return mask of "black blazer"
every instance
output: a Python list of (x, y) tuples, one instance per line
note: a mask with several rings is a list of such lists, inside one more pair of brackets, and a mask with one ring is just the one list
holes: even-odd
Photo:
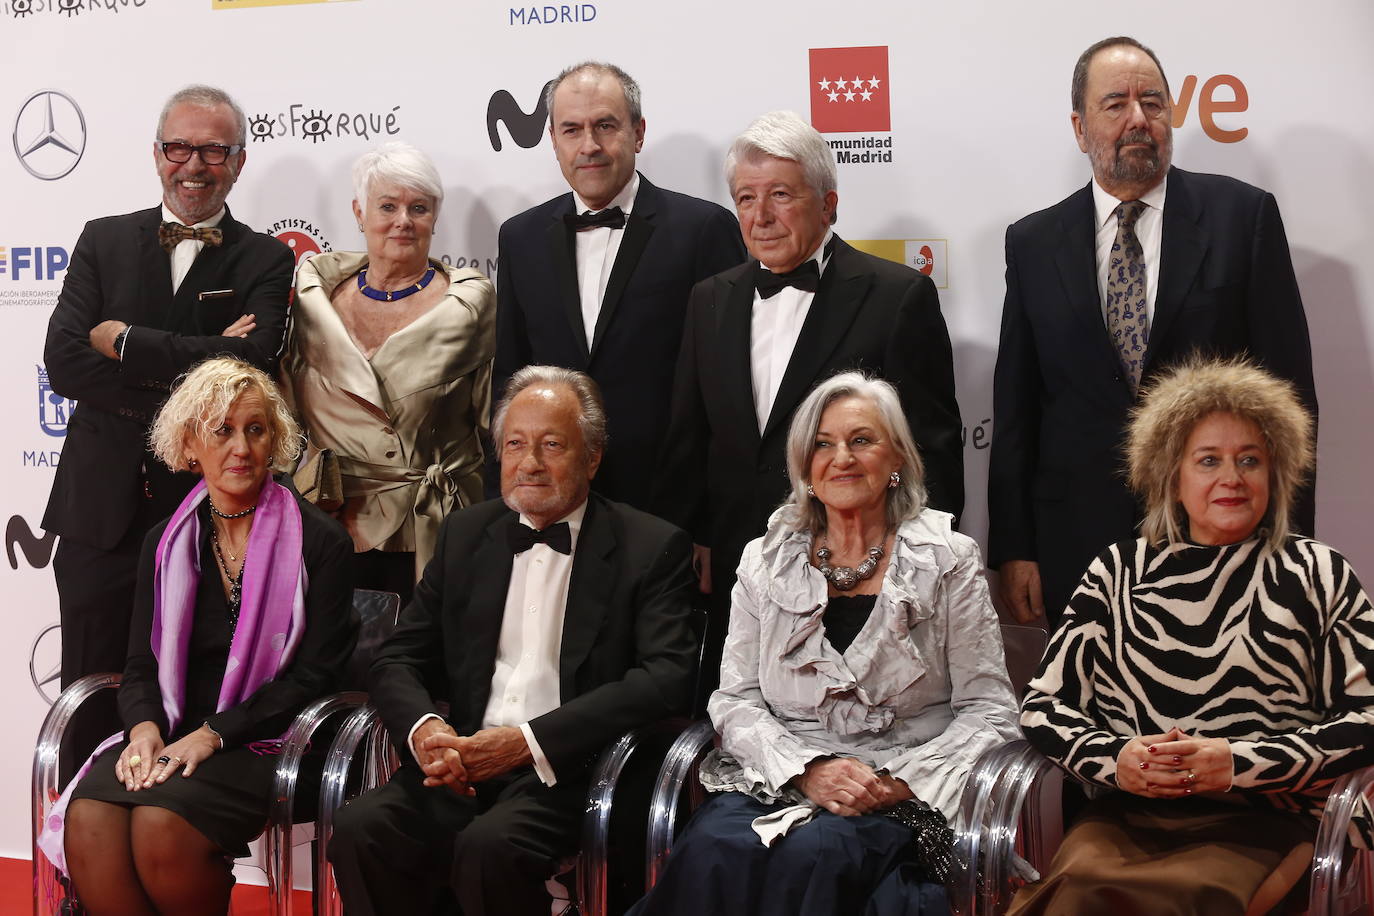
[(960, 414), (955, 396), (951, 346), (933, 282), (907, 267), (860, 252), (836, 237), (834, 250), (788, 364), (765, 429), (760, 435), (753, 398), (750, 347), (754, 273), (759, 262), (753, 260), (698, 284), (693, 291), (678, 364), (671, 418), (655, 502), (656, 512), (691, 532), (694, 542), (712, 547), (713, 590), (726, 595), (745, 544), (764, 533), (767, 519), (789, 492), (784, 445), (792, 413), (816, 383), (842, 370), (861, 368), (896, 385), (923, 459), (931, 506), (959, 515), (964, 502)]
[[(1129, 412), (1135, 401), (1105, 329), (1097, 283), (1093, 198), (1090, 184), (1055, 206), (1015, 222), (1006, 234), (1006, 292), (994, 385), (995, 427), (990, 459), (990, 564), (1025, 558), (1039, 562), (1048, 613), (1057, 618), (1090, 561), (1108, 545), (1132, 536), (1141, 514), (1125, 483), (1122, 445)], [(1315, 421), (1317, 412), (1308, 330), (1279, 211), (1274, 196), (1235, 179), (1170, 169), (1163, 218), (1159, 281), (1142, 380), (1197, 351), (1219, 355), (1249, 354), (1275, 373), (1293, 381)], [(1295, 522), (1308, 533), (1314, 524), (1311, 490), (1301, 498)]]
[[(171, 474), (145, 450), (148, 428), (173, 380), (207, 356), (233, 354), (274, 375), (283, 340), (294, 260), (287, 246), (234, 220), (227, 211), (220, 225), (224, 237), (221, 246), (203, 248), (173, 298), (169, 257), (157, 241), (162, 209), (157, 208), (90, 221), (78, 239), (47, 333), (44, 356), (51, 385), (55, 392), (76, 400), (43, 522), (45, 530), (102, 549), (112, 549), (128, 532), (145, 498), (142, 466), (148, 465), (147, 485), (156, 507), (144, 517), (157, 518), (169, 515), (195, 482), (195, 474)], [(89, 330), (108, 318), (132, 325), (121, 361), (111, 360), (89, 346)], [(219, 336), (236, 318), (248, 313), (256, 314), (256, 329), (243, 339)], [(200, 293), (225, 290), (231, 295), (201, 300)]]
[(499, 398), (511, 374), (529, 364), (555, 365), (584, 371), (597, 381), (605, 398), (611, 447), (605, 452), (593, 487), (607, 497), (647, 509), (655, 469), (654, 461), (667, 426), (667, 411), (688, 297), (695, 282), (742, 262), (746, 256), (735, 217), (719, 205), (657, 187), (642, 177), (608, 283), (591, 348), (587, 344), (577, 284), (574, 234), (562, 220), (575, 209), (570, 192), (506, 220), (499, 232), (497, 339), (493, 378), (493, 403)]
[[(685, 709), (696, 658), (688, 621), (693, 581), (690, 569), (690, 543), (684, 533), (652, 516), (593, 495), (590, 499), (575, 553), (562, 634), (559, 667), (561, 706), (528, 723), (560, 780), (583, 773), (601, 749), (626, 731)], [(381, 649), (371, 671), (371, 696), (404, 762), (414, 762), (405, 737), (420, 717), (435, 712), (435, 700), (450, 701), (449, 722), (460, 735), (479, 731), (490, 692), (513, 559), (505, 535), (519, 516), (496, 499), (450, 514), (441, 526), (436, 550), (394, 632)]]

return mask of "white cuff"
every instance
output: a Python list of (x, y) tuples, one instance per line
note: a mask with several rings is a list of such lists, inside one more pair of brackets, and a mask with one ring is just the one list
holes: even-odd
[(410, 749), (417, 764), (421, 764), (422, 762), (413, 743), (413, 736), (420, 726), (426, 721), (430, 719), (439, 719), (442, 721), (441, 717), (434, 713), (430, 713), (425, 715), (418, 719), (410, 729), (407, 736), (407, 745)]
[(530, 727), (529, 723), (524, 723), (519, 726), (533, 757), (533, 765), (536, 773), (544, 784), (549, 787), (556, 785), (556, 776), (549, 761), (544, 754)]

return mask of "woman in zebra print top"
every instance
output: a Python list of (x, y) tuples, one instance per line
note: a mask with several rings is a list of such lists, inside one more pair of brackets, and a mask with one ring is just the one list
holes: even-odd
[(1374, 691), (1367, 672), (1374, 663), (1374, 610), (1347, 560), (1327, 545), (1289, 533), (1289, 512), (1294, 492), (1314, 461), (1310, 423), (1289, 385), (1242, 361), (1191, 363), (1157, 380), (1133, 417), (1128, 448), (1130, 481), (1147, 508), (1140, 539), (1111, 546), (1092, 563), (1073, 597), (1023, 704), (1022, 726), (1032, 744), (1087, 785), (1094, 800), (1070, 831), (1044, 878), (1017, 895), (1012, 913), (1263, 913), (1305, 873), (1325, 796), (1337, 776), (1374, 763)]

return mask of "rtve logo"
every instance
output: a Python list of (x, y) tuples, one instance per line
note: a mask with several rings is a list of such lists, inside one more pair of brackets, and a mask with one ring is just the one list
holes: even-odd
[[(1243, 82), (1233, 75), (1221, 74), (1210, 77), (1202, 85), (1200, 93), (1197, 89), (1198, 76), (1186, 75), (1178, 89), (1177, 97), (1172, 98), (1174, 109), (1172, 125), (1174, 129), (1183, 128), (1196, 93), (1198, 120), (1204, 133), (1211, 139), (1220, 143), (1234, 143), (1243, 140), (1248, 134), (1248, 127), (1226, 129), (1216, 123), (1216, 115), (1248, 111), (1248, 93)], [(1230, 97), (1217, 98), (1218, 90), (1229, 90)]]

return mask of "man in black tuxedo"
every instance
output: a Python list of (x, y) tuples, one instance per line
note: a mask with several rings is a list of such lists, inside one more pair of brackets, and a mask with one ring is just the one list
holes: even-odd
[[(1056, 621), (1089, 563), (1105, 546), (1133, 536), (1141, 512), (1126, 487), (1122, 447), (1128, 414), (1151, 375), (1191, 355), (1247, 355), (1293, 384), (1315, 421), (1317, 410), (1307, 325), (1275, 197), (1234, 179), (1171, 168), (1173, 103), (1157, 56), (1134, 39), (1119, 37), (1096, 42), (1080, 56), (1072, 78), (1072, 123), (1079, 148), (1090, 157), (1094, 180), (1064, 201), (1012, 224), (1006, 236), (1006, 291), (994, 385), (995, 430), (991, 450), (989, 563), (999, 566), (1001, 594), (1019, 621), (1029, 622), (1045, 612)], [(1313, 495), (1310, 486), (1300, 498), (1296, 519), (1303, 532), (1313, 531)]]
[(516, 369), (529, 364), (557, 365), (588, 372), (602, 389), (615, 444), (599, 472), (593, 489), (609, 498), (647, 509), (656, 468), (654, 463), (667, 425), (667, 410), (688, 295), (694, 283), (746, 258), (734, 217), (716, 204), (656, 187), (634, 169), (645, 132), (639, 85), (619, 68), (603, 63), (582, 63), (566, 69), (547, 87), (550, 133), (560, 168), (572, 190), (507, 220), (499, 232), (497, 339), (492, 390), (499, 392)]
[[(533, 365), (515, 373), (493, 420), (493, 435), (500, 448), (502, 501), (489, 501), (449, 515), (441, 529), (435, 554), (371, 671), (371, 695), (404, 763), (388, 784), (342, 809), (329, 850), (348, 914), (428, 914), (444, 884), (452, 888), (465, 915), (549, 913), (544, 884), (559, 859), (576, 850), (591, 765), (600, 751), (624, 732), (685, 708), (694, 661), (688, 618), (692, 588), (689, 541), (684, 533), (649, 515), (588, 493), (606, 444), (606, 417), (595, 384), (585, 373)], [(436, 698), (451, 702), (447, 721), (436, 714)]]
[(788, 493), (784, 442), (793, 411), (815, 383), (841, 370), (860, 368), (896, 385), (924, 461), (930, 505), (958, 516), (963, 502), (961, 425), (955, 394), (951, 346), (933, 282), (914, 270), (855, 250), (832, 232), (838, 198), (833, 153), (817, 131), (792, 112), (774, 112), (757, 119), (732, 145), (725, 168), (751, 261), (699, 283), (692, 292), (673, 396), (671, 417), (656, 494), (655, 511), (692, 533), (703, 591), (713, 592), (715, 651), (722, 636), (735, 571), (746, 542), (763, 534), (768, 517)]
[(246, 122), (241, 109), (220, 89), (193, 85), (171, 96), (161, 114), (152, 154), (164, 190), (161, 207), (90, 221), (78, 240), (46, 335), (45, 362), (53, 390), (79, 402), (72, 414), (42, 527), (61, 536), (53, 562), (62, 622), (61, 680), (64, 687), (85, 674), (124, 669), (138, 553), (147, 530), (174, 510), (195, 482), (193, 473), (172, 474), (147, 450), (148, 427), (175, 379), (207, 356), (230, 353), (274, 374), (285, 328), (293, 261), (289, 248), (233, 219), (224, 202), (245, 164)]

